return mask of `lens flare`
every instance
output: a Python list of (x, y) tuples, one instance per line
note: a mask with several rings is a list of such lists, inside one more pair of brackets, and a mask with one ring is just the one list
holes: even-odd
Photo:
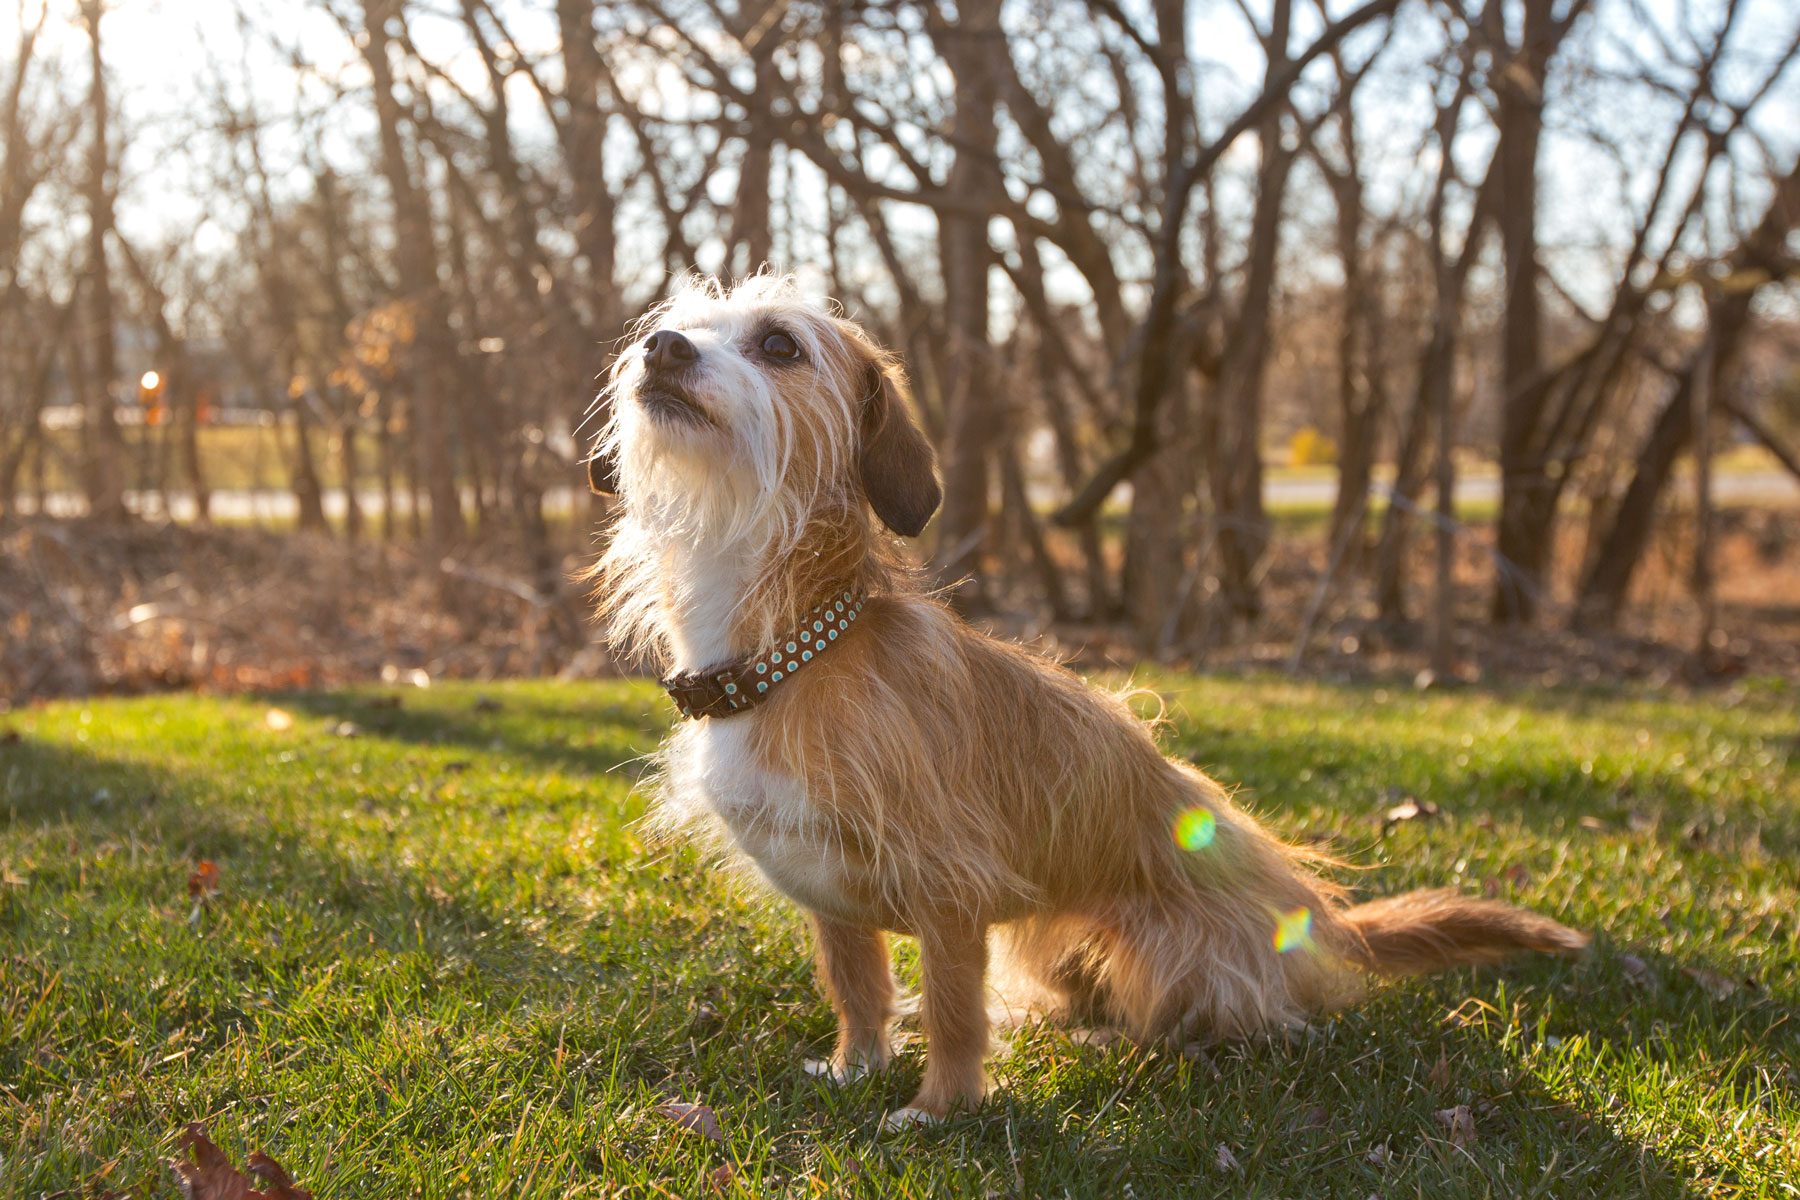
[(1273, 942), (1277, 952), (1285, 953), (1312, 945), (1311, 930), (1312, 917), (1309, 908), (1301, 907), (1278, 916)]
[(1216, 835), (1216, 819), (1213, 813), (1205, 808), (1195, 807), (1182, 811), (1174, 822), (1174, 836), (1177, 843), (1182, 849), (1189, 851), (1200, 851), (1211, 845)]

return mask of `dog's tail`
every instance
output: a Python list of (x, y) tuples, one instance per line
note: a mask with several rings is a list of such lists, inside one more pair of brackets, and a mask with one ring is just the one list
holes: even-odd
[(1590, 936), (1537, 913), (1500, 902), (1466, 897), (1448, 889), (1418, 891), (1350, 907), (1337, 916), (1357, 936), (1352, 956), (1366, 969), (1389, 976), (1429, 972), (1459, 965), (1494, 963), (1519, 952), (1532, 951), (1571, 955), (1586, 949)]

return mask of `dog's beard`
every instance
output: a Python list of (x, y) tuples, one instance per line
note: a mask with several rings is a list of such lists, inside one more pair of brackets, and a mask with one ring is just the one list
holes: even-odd
[(636, 375), (618, 380), (613, 424), (607, 436), (626, 483), (623, 491), (632, 516), (679, 540), (735, 545), (740, 552), (778, 552), (792, 544), (840, 469), (840, 450), (845, 438), (821, 397), (785, 397), (755, 370), (726, 370), (723, 377), (670, 380)]
[(635, 391), (634, 401), (653, 421), (679, 426), (713, 426), (715, 422), (705, 407), (680, 384), (646, 381)]

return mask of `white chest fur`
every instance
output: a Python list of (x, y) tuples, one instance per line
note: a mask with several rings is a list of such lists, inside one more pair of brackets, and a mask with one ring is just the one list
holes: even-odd
[(702, 807), (723, 822), (735, 846), (754, 861), (769, 883), (798, 903), (829, 914), (844, 915), (842, 863), (800, 780), (761, 768), (750, 747), (752, 723), (765, 717), (756, 711), (735, 717), (683, 722), (667, 746), (667, 802), (686, 818), (700, 817)]

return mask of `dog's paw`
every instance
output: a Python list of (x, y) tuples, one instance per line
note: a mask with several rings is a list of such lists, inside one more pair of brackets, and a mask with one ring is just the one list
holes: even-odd
[(810, 1059), (803, 1064), (803, 1068), (808, 1075), (819, 1078), (836, 1085), (843, 1085), (857, 1081), (870, 1073), (870, 1069), (860, 1063)]
[(882, 1132), (893, 1133), (915, 1128), (927, 1127), (941, 1123), (944, 1119), (941, 1115), (916, 1107), (908, 1106), (889, 1112), (884, 1118), (882, 1124)]

